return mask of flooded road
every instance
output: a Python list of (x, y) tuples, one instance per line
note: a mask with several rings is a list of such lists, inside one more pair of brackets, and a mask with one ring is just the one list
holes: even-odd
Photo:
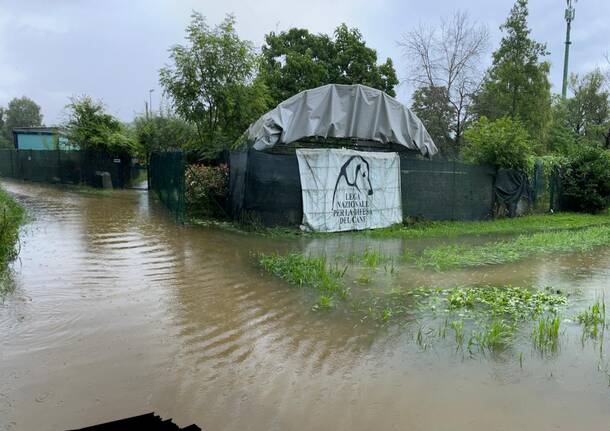
[[(406, 244), (398, 240), (373, 240), (346, 234), (327, 238), (272, 239), (207, 228), (186, 228), (175, 225), (162, 206), (144, 191), (128, 191), (83, 193), (37, 184), (2, 181), (2, 185), (22, 202), (33, 219), (23, 230), (20, 258), (14, 265), (15, 290), (0, 306), (0, 429), (20, 430), (76, 428), (153, 411), (183, 426), (195, 423), (205, 430), (359, 430), (382, 429), (434, 430), (526, 430), (569, 429), (608, 430), (610, 419), (610, 394), (608, 364), (598, 345), (581, 343), (579, 328), (568, 323), (559, 354), (544, 358), (527, 348), (523, 367), (510, 355), (465, 357), (443, 346), (421, 349), (401, 327), (368, 324), (344, 310), (327, 313), (312, 311), (309, 293), (289, 287), (259, 270), (252, 253), (297, 250), (315, 253), (339, 254), (378, 245), (399, 254)], [(607, 290), (610, 278), (610, 252), (598, 249), (594, 253), (537, 258), (524, 263), (446, 273), (400, 270), (393, 283), (404, 287), (428, 284), (444, 286), (473, 282), (550, 285), (591, 298)]]

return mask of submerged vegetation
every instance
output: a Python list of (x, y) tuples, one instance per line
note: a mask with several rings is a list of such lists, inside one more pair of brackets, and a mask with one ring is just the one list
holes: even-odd
[(331, 267), (324, 256), (319, 257), (307, 256), (297, 253), (293, 253), (286, 256), (280, 256), (276, 254), (268, 255), (259, 254), (259, 262), (264, 269), (286, 281), (290, 284), (299, 287), (308, 287), (318, 292), (320, 296), (317, 304), (317, 308), (331, 308), (335, 298), (345, 299), (349, 292), (342, 279), (348, 267), (341, 268), (337, 266)]
[(586, 338), (596, 339), (604, 332), (606, 325), (606, 313), (605, 300), (598, 300), (587, 309), (578, 314), (576, 318), (583, 328), (583, 340)]
[(23, 222), (25, 217), (25, 212), (22, 206), (17, 203), (8, 193), (0, 189), (0, 278), (0, 297), (3, 296), (11, 289), (6, 276), (10, 262), (15, 259), (18, 253), (18, 247), (17, 249), (19, 228)]

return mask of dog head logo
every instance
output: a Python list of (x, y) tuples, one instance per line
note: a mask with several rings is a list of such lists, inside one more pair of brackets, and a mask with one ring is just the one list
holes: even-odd
[(369, 164), (362, 156), (352, 156), (342, 166), (338, 175), (333, 195), (333, 209), (335, 206), (337, 191), (340, 185), (343, 181), (349, 188), (350, 186), (360, 193), (368, 196), (373, 195), (373, 190), (370, 179), (370, 169)]

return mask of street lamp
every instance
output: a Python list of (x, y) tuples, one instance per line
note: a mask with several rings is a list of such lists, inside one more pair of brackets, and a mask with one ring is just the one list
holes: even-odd
[(575, 9), (573, 5), (578, 0), (566, 0), (567, 6), (565, 10), (565, 19), (567, 24), (566, 35), (565, 47), (564, 62), (563, 79), (562, 88), (562, 98), (566, 98), (567, 91), (568, 75), (569, 48), (571, 44), (570, 38), (571, 24), (575, 17)]

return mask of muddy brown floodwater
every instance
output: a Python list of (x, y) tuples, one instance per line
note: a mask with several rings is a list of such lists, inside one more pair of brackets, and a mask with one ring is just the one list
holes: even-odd
[[(422, 349), (399, 327), (362, 324), (344, 311), (326, 313), (311, 310), (312, 297), (262, 273), (250, 253), (299, 250), (343, 254), (372, 241), (351, 235), (309, 239), (274, 240), (214, 229), (177, 227), (161, 205), (144, 191), (119, 191), (109, 194), (75, 192), (37, 184), (3, 181), (2, 185), (24, 204), (33, 220), (23, 229), (20, 259), (14, 263), (15, 290), (0, 306), (0, 430), (58, 430), (80, 427), (153, 411), (184, 426), (194, 422), (206, 430), (357, 430), (386, 429), (431, 430), (528, 430), (567, 429), (607, 430), (610, 426), (610, 386), (598, 345), (581, 344), (577, 325), (567, 323), (559, 354), (544, 358), (521, 346), (526, 353), (523, 368), (513, 356), (478, 355), (470, 358), (443, 348)], [(396, 283), (405, 286), (427, 283), (447, 285), (478, 281), (558, 286), (588, 298), (606, 290), (610, 280), (610, 252), (598, 249), (595, 253), (541, 258), (516, 265), (446, 273), (400, 271)], [(375, 241), (386, 250), (405, 247), (400, 240)]]

